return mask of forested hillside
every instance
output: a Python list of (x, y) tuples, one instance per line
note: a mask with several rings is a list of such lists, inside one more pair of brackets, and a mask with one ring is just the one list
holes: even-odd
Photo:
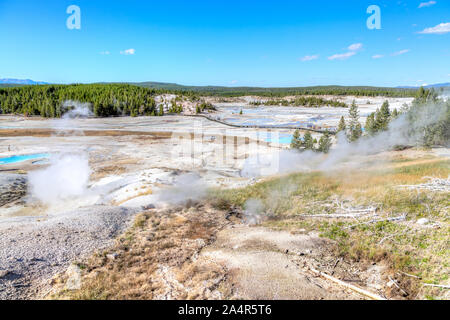
[(400, 97), (415, 96), (417, 90), (367, 87), (340, 87), (336, 86), (320, 87), (288, 88), (240, 88), (218, 87), (186, 87), (173, 84), (151, 83), (148, 86), (144, 84), (125, 84), (121, 83), (107, 84), (46, 85), (38, 85), (0, 88), (0, 113), (35, 115), (46, 117), (61, 117), (67, 109), (63, 104), (68, 101), (75, 101), (88, 104), (94, 115), (100, 117), (126, 115), (136, 116), (141, 115), (162, 115), (161, 110), (156, 106), (154, 96), (165, 93), (174, 93), (185, 96), (190, 100), (198, 100), (198, 96), (233, 96), (254, 95), (265, 97), (281, 98), (290, 95), (298, 95), (294, 100), (271, 101), (270, 103), (280, 103), (284, 105), (302, 105), (313, 106), (330, 105), (338, 107), (346, 107), (345, 103), (332, 100), (327, 100), (317, 97), (301, 97), (305, 95), (339, 95)]
[(125, 84), (95, 84), (83, 85), (54, 85), (28, 86), (9, 88), (0, 88), (0, 113), (12, 113), (28, 115), (37, 115), (45, 117), (60, 117), (64, 112), (64, 103), (67, 101), (74, 101), (90, 104), (90, 108), (94, 115), (103, 117), (107, 116), (128, 115), (157, 115), (156, 104), (153, 96), (165, 92), (162, 90), (157, 90)]
[(136, 85), (148, 88), (171, 90), (172, 91), (186, 91), (197, 92), (202, 95), (229, 96), (227, 97), (252, 95), (270, 97), (281, 97), (295, 95), (343, 95), (366, 96), (404, 97), (414, 97), (416, 93), (417, 89), (407, 88), (387, 88), (379, 87), (357, 86), (348, 87), (346, 86), (324, 86), (302, 87), (269, 88), (253, 87), (232, 87), (210, 86), (186, 86), (168, 83), (150, 82), (145, 82), (141, 83), (135, 83)]
[(313, 96), (313, 97), (309, 96), (305, 97), (306, 96), (301, 96), (293, 99), (271, 99), (262, 102), (260, 101), (251, 102), (250, 105), (261, 105), (272, 106), (276, 105), (285, 106), (295, 106), (314, 107), (319, 108), (317, 107), (328, 106), (335, 107), (348, 108), (348, 105), (344, 102), (339, 101), (334, 99), (333, 100), (325, 99), (318, 97)]

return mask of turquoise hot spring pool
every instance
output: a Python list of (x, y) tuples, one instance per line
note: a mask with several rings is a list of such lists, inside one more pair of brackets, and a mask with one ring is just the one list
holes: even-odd
[(50, 154), (45, 153), (42, 153), (38, 154), (18, 155), (2, 158), (0, 158), (0, 165), (10, 164), (15, 163), (17, 163), (30, 160), (39, 159), (46, 159), (50, 158)]

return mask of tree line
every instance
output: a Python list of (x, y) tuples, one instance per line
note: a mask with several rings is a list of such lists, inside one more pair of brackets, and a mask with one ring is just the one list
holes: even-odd
[[(337, 132), (343, 132), (348, 142), (352, 143), (364, 138), (374, 136), (384, 131), (389, 130), (390, 124), (396, 119), (401, 116), (403, 117), (400, 125), (406, 129), (406, 134), (410, 137), (415, 139), (415, 145), (429, 147), (438, 145), (450, 147), (450, 100), (439, 99), (437, 92), (433, 89), (427, 90), (421, 87), (417, 92), (411, 106), (404, 105), (401, 111), (395, 109), (391, 110), (388, 101), (385, 101), (381, 107), (367, 117), (364, 129), (361, 126), (358, 108), (354, 101), (349, 109), (349, 116), (347, 121), (342, 117), (337, 128)], [(317, 142), (308, 131), (302, 139), (298, 130), (294, 133), (290, 148), (297, 150), (313, 150), (327, 153), (330, 149), (331, 145), (331, 141), (328, 133), (322, 136), (320, 139), (318, 148), (314, 147)]]
[(304, 96), (300, 96), (293, 99), (288, 100), (286, 99), (268, 100), (264, 102), (255, 101), (250, 103), (252, 105), (261, 105), (272, 106), (276, 105), (285, 106), (302, 106), (314, 108), (325, 106), (348, 108), (348, 105), (345, 103), (334, 99), (330, 100), (319, 97), (309, 96), (308, 97)]
[(320, 137), (319, 141), (313, 138), (311, 132), (306, 132), (302, 138), (299, 130), (298, 129), (294, 132), (290, 148), (299, 151), (313, 151), (317, 152), (328, 153), (331, 147), (332, 143), (330, 132), (326, 132)]
[(427, 146), (439, 145), (448, 146), (450, 143), (450, 100), (439, 99), (438, 94), (434, 89), (426, 90), (420, 87), (410, 107), (404, 105), (401, 111), (395, 109), (391, 111), (388, 101), (385, 101), (380, 109), (368, 116), (365, 126), (367, 136), (374, 136), (380, 132), (388, 130), (391, 122), (403, 114), (408, 127), (408, 134), (412, 137), (417, 137), (416, 145)]
[(207, 102), (201, 102), (203, 103), (197, 104), (196, 109), (196, 114), (201, 114), (204, 110), (208, 110), (215, 111), (216, 109), (211, 103)]
[(173, 92), (181, 92), (184, 94), (191, 94), (196, 93), (200, 95), (207, 96), (238, 97), (251, 95), (265, 97), (280, 97), (291, 96), (314, 95), (331, 95), (344, 96), (348, 95), (357, 96), (365, 96), (372, 97), (376, 96), (397, 97), (413, 97), (418, 89), (410, 88), (395, 88), (381, 87), (359, 86), (322, 86), (300, 87), (263, 88), (261, 87), (233, 87), (211, 86), (185, 86), (176, 84), (152, 82), (145, 82), (141, 83), (136, 83), (136, 85), (149, 88), (155, 88), (169, 90)]
[(154, 99), (155, 95), (165, 93), (166, 91), (146, 88), (125, 84), (76, 84), (74, 85), (50, 85), (28, 86), (0, 89), (0, 113), (17, 114), (21, 114), (30, 116), (35, 115), (45, 117), (61, 117), (71, 106), (66, 103), (68, 101), (76, 101), (82, 103), (88, 103), (93, 114), (98, 117), (102, 117), (128, 115), (134, 116), (143, 115), (162, 115), (161, 110), (157, 110), (157, 105)]

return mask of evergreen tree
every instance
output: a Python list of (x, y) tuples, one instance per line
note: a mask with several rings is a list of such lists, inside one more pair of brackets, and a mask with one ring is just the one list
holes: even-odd
[(392, 113), (392, 119), (393, 119), (397, 118), (399, 114), (397, 109), (395, 108)]
[(325, 153), (328, 153), (331, 147), (331, 138), (329, 132), (327, 131), (326, 133), (322, 135), (319, 141), (318, 151)]
[(438, 100), (438, 96), (437, 92), (433, 89), (427, 90), (422, 87), (417, 91), (415, 98), (413, 102), (413, 106), (416, 105), (422, 105), (428, 102), (435, 102)]
[(358, 108), (355, 102), (354, 100), (349, 110), (349, 115), (350, 119), (349, 124), (349, 132), (348, 139), (350, 142), (354, 142), (360, 138), (362, 134), (362, 130), (361, 125), (359, 122), (359, 113)]
[(365, 127), (365, 131), (368, 133), (366, 134), (372, 135), (377, 132), (376, 128), (375, 117), (375, 113), (372, 113), (367, 117)]
[(388, 101), (386, 100), (382, 105), (380, 111), (384, 119), (389, 119), (389, 118), (391, 115), (390, 109), (389, 106), (390, 106)]
[(65, 101), (77, 101), (92, 104), (93, 108), (91, 110), (97, 116), (101, 117), (121, 115), (130, 115), (132, 110), (135, 110), (134, 114), (143, 115), (151, 114), (156, 107), (154, 96), (164, 92), (152, 89), (144, 88), (132, 85), (122, 84), (91, 84), (87, 85), (50, 85), (28, 86), (8, 88), (4, 89), (0, 88), (0, 105), (5, 113), (19, 113), (33, 115), (40, 115), (46, 117), (60, 117), (70, 109), (62, 107)]
[(303, 143), (300, 134), (300, 132), (297, 128), (294, 133), (291, 142), (291, 146), (290, 144), (291, 149), (301, 150)]
[(356, 125), (355, 134), (356, 139), (355, 141), (361, 137), (363, 132), (361, 123), (359, 121)]
[(387, 130), (391, 115), (389, 107), (389, 102), (385, 101), (382, 106), (381, 109), (377, 110), (376, 117), (376, 127), (377, 131), (383, 131)]
[(338, 127), (337, 132), (341, 132), (342, 131), (346, 132), (346, 128), (347, 129), (344, 117), (342, 116), (339, 123)]
[(303, 139), (303, 145), (306, 151), (307, 150), (314, 150), (314, 142), (312, 136), (310, 132), (306, 132)]
[[(450, 147), (450, 98), (446, 101), (438, 99), (434, 90), (426, 90), (421, 88), (413, 102), (411, 108), (405, 112), (407, 121), (410, 123), (410, 127), (411, 135), (417, 136), (417, 133), (420, 133), (416, 142), (418, 145), (429, 146), (437, 145)], [(428, 121), (429, 123), (421, 125), (424, 121), (424, 119), (433, 119), (433, 121)]]

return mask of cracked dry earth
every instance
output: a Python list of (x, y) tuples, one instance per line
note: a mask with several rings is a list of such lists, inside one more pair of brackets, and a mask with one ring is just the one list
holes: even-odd
[(78, 265), (82, 274), (81, 289), (68, 290), (71, 274), (67, 273), (54, 278), (54, 290), (47, 298), (70, 299), (291, 299), (365, 299), (361, 295), (318, 277), (308, 271), (310, 267), (319, 268), (341, 279), (368, 287), (375, 293), (377, 283), (381, 280), (382, 268), (377, 266), (362, 270), (344, 261), (336, 259), (331, 253), (330, 242), (313, 234), (293, 234), (283, 231), (274, 231), (261, 227), (253, 227), (242, 224), (237, 211), (225, 212), (206, 204), (199, 204), (186, 208), (146, 211), (137, 217), (133, 227), (119, 238), (115, 246), (107, 251), (95, 255), (85, 262)]

